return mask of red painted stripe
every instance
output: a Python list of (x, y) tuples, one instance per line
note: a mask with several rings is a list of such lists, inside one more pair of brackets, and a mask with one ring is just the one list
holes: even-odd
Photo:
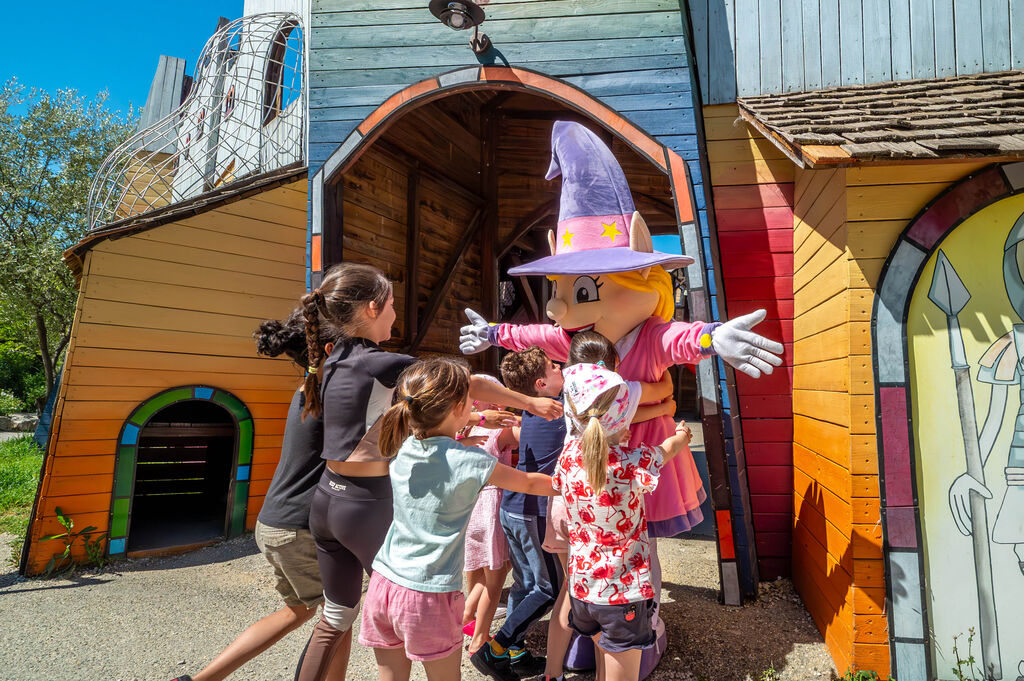
[(758, 379), (754, 379), (740, 372), (736, 372), (737, 388), (740, 394), (748, 396), (759, 395), (771, 395), (792, 394), (792, 367), (778, 367), (769, 375), (763, 375)]
[(758, 513), (754, 512), (752, 516), (755, 529), (758, 533), (765, 532), (790, 533), (792, 529), (792, 513)]
[(734, 300), (762, 300), (768, 298), (793, 299), (792, 272), (772, 277), (736, 276), (726, 277), (724, 286), (730, 311)]
[(722, 186), (713, 188), (713, 197), (716, 207), (721, 208), (733, 209), (790, 206), (794, 205), (794, 183), (767, 183), (765, 184)]
[(793, 474), (791, 466), (759, 466), (757, 467), (749, 467), (747, 472), (750, 494), (791, 494), (793, 490)]
[(792, 536), (791, 532), (756, 532), (755, 537), (755, 543), (758, 552), (758, 556), (775, 557), (787, 557), (791, 554), (792, 540)]
[(735, 560), (735, 552), (730, 511), (728, 510), (716, 510), (716, 522), (719, 541), (720, 556), (722, 560)]
[(791, 575), (791, 563), (790, 554), (788, 551), (783, 557), (764, 557), (760, 555), (758, 557), (759, 576), (762, 581), (772, 581), (778, 578), (789, 578)]
[(753, 418), (792, 417), (792, 398), (789, 393), (776, 395), (739, 395), (740, 410), (744, 419)]
[[(792, 418), (768, 419), (757, 419), (745, 418), (743, 426), (743, 438), (745, 443), (791, 443), (793, 436)], [(784, 463), (791, 464), (791, 460)]]
[(322, 270), (322, 239), (321, 235), (313, 235), (311, 241), (311, 272), (318, 272)]
[(753, 512), (776, 513), (788, 513), (792, 514), (794, 507), (794, 500), (791, 492), (784, 494), (751, 494), (751, 506)]
[(793, 209), (787, 206), (777, 207), (745, 208), (741, 209), (722, 208), (716, 205), (715, 218), (719, 231), (746, 231), (762, 229), (780, 229), (787, 230), (791, 236), (793, 228)]
[(750, 442), (747, 437), (746, 419), (744, 425), (744, 449), (748, 467), (753, 467), (765, 465), (772, 466), (792, 466), (792, 440), (785, 441), (763, 442)]
[(791, 253), (736, 253), (720, 252), (723, 275), (727, 278), (735, 276), (771, 277), (792, 275), (794, 258)]

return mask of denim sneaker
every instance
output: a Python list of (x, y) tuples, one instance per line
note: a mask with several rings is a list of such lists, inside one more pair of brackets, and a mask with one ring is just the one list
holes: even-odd
[(470, 659), (475, 668), (483, 675), (501, 681), (519, 681), (519, 677), (512, 671), (508, 653), (498, 656), (494, 654), (489, 643), (485, 643)]
[(546, 665), (546, 658), (542, 656), (534, 656), (527, 648), (510, 648), (509, 653), (511, 670), (521, 679), (527, 679), (544, 673)]

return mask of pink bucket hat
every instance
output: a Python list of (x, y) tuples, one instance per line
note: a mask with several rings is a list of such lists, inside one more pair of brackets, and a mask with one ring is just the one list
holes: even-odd
[(617, 397), (606, 413), (597, 419), (608, 436), (617, 432), (630, 425), (640, 401), (640, 385), (635, 382), (628, 382), (618, 374), (596, 364), (580, 363), (563, 370), (564, 384), (563, 388), (566, 399), (572, 405), (564, 411), (571, 423), (580, 431), (586, 428), (586, 422), (579, 420), (573, 412), (580, 413), (585, 412), (602, 394), (611, 390), (617, 390)]

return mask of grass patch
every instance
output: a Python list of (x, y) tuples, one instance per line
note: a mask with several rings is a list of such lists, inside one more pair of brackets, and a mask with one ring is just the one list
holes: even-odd
[(0, 532), (14, 534), (23, 538), (26, 531), (32, 504), (36, 493), (43, 453), (35, 444), (31, 435), (0, 442)]

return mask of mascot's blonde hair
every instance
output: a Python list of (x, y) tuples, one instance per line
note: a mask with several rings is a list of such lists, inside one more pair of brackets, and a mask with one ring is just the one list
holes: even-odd
[(631, 271), (600, 275), (607, 277), (616, 284), (634, 290), (642, 292), (657, 292), (659, 297), (653, 314), (667, 322), (672, 320), (675, 312), (675, 303), (671, 276), (662, 266), (655, 266), (650, 269), (646, 278), (642, 275), (642, 271)]

